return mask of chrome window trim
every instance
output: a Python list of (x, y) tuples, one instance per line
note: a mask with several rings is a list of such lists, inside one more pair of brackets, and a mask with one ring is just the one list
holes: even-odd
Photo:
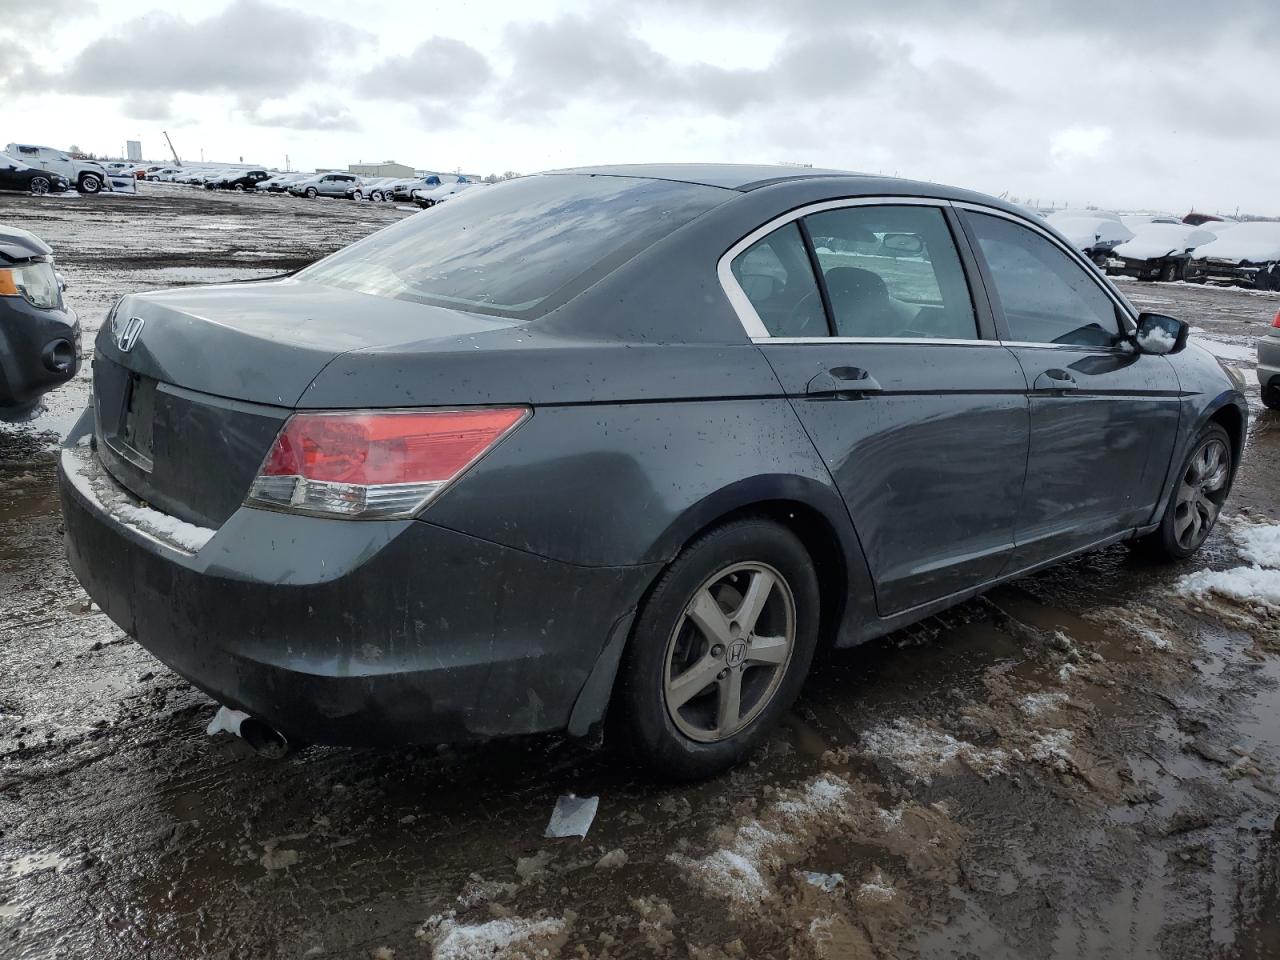
[[(1052, 233), (1029, 218), (996, 208), (967, 201), (956, 201), (951, 204), (957, 209), (995, 216), (1028, 228), (1051, 242), (1081, 267), (1093, 282), (1119, 307), (1121, 315), (1130, 326), (1129, 334), (1136, 333), (1137, 325), (1131, 306), (1118, 291), (1114, 289), (1098, 271), (1095, 265), (1073, 247), (1063, 242)], [(1043, 344), (1009, 341), (1010, 345), (1035, 346)], [(1079, 349), (1078, 345), (1048, 345), (1053, 346), (1075, 346)]]
[(993, 347), (1004, 346), (1000, 341), (984, 339), (916, 338), (842, 337), (776, 337), (767, 335), (751, 337), (753, 343), (762, 344), (869, 344), (926, 345)]
[[(799, 207), (778, 216), (752, 231), (729, 248), (720, 258), (717, 265), (717, 273), (722, 288), (748, 336), (753, 340), (805, 342), (811, 339), (817, 342), (888, 342), (879, 338), (776, 338), (772, 337), (732, 273), (731, 264), (736, 257), (752, 245), (775, 230), (806, 216), (831, 210), (863, 206), (903, 205), (930, 206), (942, 209), (952, 205), (950, 201), (937, 198), (876, 196), (845, 198), (818, 202)], [(931, 342), (924, 338), (906, 340), (911, 343)]]

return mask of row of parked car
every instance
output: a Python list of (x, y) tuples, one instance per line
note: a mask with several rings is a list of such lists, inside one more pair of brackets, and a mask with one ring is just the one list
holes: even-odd
[(1209, 282), (1232, 284), (1266, 291), (1280, 291), (1280, 222), (1268, 221), (1239, 222), (1192, 212), (1182, 218), (1163, 215), (1123, 215), (1095, 210), (1081, 211), (1063, 210), (1051, 214), (1045, 218), (1110, 275), (1133, 277), (1142, 280)]
[(282, 173), (261, 168), (171, 167), (148, 171), (147, 179), (202, 187), (206, 189), (264, 193), (285, 193), (310, 199), (325, 197), (382, 202), (413, 202), (425, 208), (479, 184), (463, 176), (429, 174), (421, 177), (404, 178), (382, 177), (371, 178), (343, 172), (305, 173)]

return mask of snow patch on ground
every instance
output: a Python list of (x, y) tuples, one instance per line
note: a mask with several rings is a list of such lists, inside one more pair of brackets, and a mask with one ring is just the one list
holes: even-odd
[(126, 492), (102, 466), (95, 453), (87, 447), (63, 448), (61, 461), (62, 469), (76, 490), (92, 504), (124, 524), (134, 528), (165, 544), (187, 553), (197, 553), (213, 536), (217, 531), (191, 524), (146, 506)]
[(554, 918), (535, 920), (516, 917), (505, 917), (474, 925), (459, 924), (453, 916), (438, 916), (430, 919), (414, 935), (432, 946), (432, 960), (515, 960), (521, 958), (555, 954), (548, 946), (565, 935), (567, 920)]
[(1068, 700), (1067, 694), (1060, 692), (1044, 692), (1030, 694), (1024, 697), (1019, 703), (1020, 710), (1029, 717), (1037, 717), (1057, 709)]
[(885, 878), (882, 872), (877, 868), (872, 876), (859, 886), (856, 896), (861, 903), (886, 903), (894, 899), (897, 894), (897, 890), (891, 882)]
[(689, 873), (693, 879), (711, 893), (748, 908), (773, 895), (772, 877), (785, 865), (788, 854), (809, 844), (816, 833), (836, 825), (849, 814), (854, 793), (849, 784), (833, 774), (827, 773), (814, 778), (796, 791), (788, 793), (767, 808), (760, 816), (739, 826), (728, 845), (696, 860), (674, 853), (667, 859)]
[(1055, 730), (1047, 733), (1040, 733), (1036, 735), (1029, 748), (1028, 752), (1031, 759), (1061, 773), (1067, 773), (1073, 765), (1070, 749), (1073, 741), (1073, 733), (1068, 730)]
[(1280, 524), (1256, 524), (1236, 523), (1231, 528), (1231, 536), (1237, 545), (1244, 560), (1255, 566), (1280, 569)]
[(916, 781), (925, 784), (931, 783), (933, 776), (958, 759), (986, 779), (1003, 771), (1009, 754), (999, 749), (984, 749), (923, 724), (905, 719), (897, 719), (891, 724), (878, 727), (863, 735), (863, 746), (869, 754), (888, 760)]
[(1249, 565), (1223, 570), (1201, 570), (1180, 578), (1175, 587), (1178, 593), (1188, 597), (1199, 598), (1215, 595), (1249, 605), (1259, 605), (1280, 609), (1280, 524), (1264, 524), (1234, 523), (1229, 532), (1241, 552), (1241, 556)]

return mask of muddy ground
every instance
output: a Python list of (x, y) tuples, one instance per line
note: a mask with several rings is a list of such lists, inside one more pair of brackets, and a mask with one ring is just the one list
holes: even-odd
[[(148, 656), (88, 602), (63, 560), (49, 443), (85, 402), (84, 378), (50, 399), (50, 411), (22, 428), (0, 428), (0, 957), (149, 958), (677, 957), (682, 958), (1079, 957), (1256, 958), (1280, 956), (1280, 627), (1274, 609), (1217, 596), (1186, 596), (1183, 575), (1241, 565), (1239, 542), (1259, 523), (1280, 521), (1280, 420), (1256, 404), (1246, 461), (1226, 519), (1202, 555), (1178, 567), (1153, 567), (1121, 546), (1022, 581), (888, 639), (824, 659), (788, 720), (748, 766), (697, 786), (653, 785), (619, 756), (555, 738), (458, 748), (363, 751), (314, 748), (280, 762), (257, 758), (241, 742), (204, 733), (216, 706)], [(115, 295), (148, 287), (289, 270), (409, 212), (386, 205), (229, 196), (144, 184), (139, 198), (0, 199), (0, 218), (34, 230), (54, 245), (74, 304), (92, 331)], [(1182, 285), (1126, 283), (1135, 303), (1192, 320), (1199, 338), (1252, 373), (1251, 340), (1280, 309), (1280, 298)], [(542, 839), (559, 795), (599, 796), (599, 811), (585, 841)]]

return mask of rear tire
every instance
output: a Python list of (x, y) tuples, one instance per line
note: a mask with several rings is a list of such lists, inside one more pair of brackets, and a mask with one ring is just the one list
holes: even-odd
[(1181, 279), (1179, 265), (1177, 261), (1168, 261), (1161, 266), (1159, 278), (1161, 282), (1173, 282)]
[(1280, 410), (1280, 387), (1273, 385), (1267, 385), (1262, 388), (1261, 393), (1261, 399), (1263, 404), (1268, 408), (1274, 410)]
[(808, 672), (817, 642), (820, 616), (819, 588), (812, 561), (800, 540), (785, 527), (764, 518), (745, 518), (713, 529), (687, 545), (662, 575), (641, 607), (620, 668), (614, 724), (634, 755), (660, 775), (685, 780), (709, 777), (742, 761), (763, 740), (774, 723), (794, 703)]
[(1233, 460), (1231, 441), (1225, 429), (1217, 424), (1210, 424), (1201, 431), (1179, 470), (1173, 491), (1159, 526), (1155, 531), (1137, 541), (1138, 546), (1156, 559), (1174, 561), (1185, 559), (1199, 550), (1214, 528), (1230, 490)]

